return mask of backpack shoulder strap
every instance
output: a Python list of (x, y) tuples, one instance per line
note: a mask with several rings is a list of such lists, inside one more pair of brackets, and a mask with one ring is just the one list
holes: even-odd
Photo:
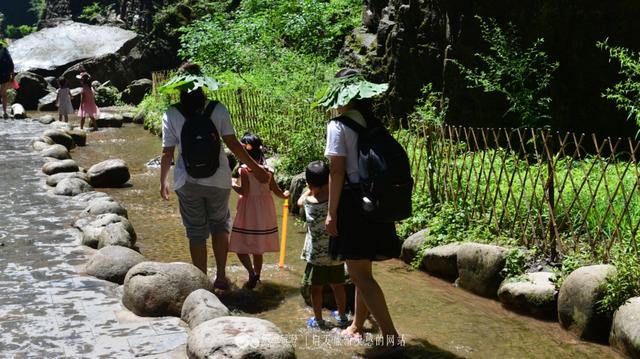
[(210, 118), (217, 105), (220, 102), (218, 101), (212, 100), (214, 101), (210, 101), (206, 107), (204, 112), (203, 113), (206, 118)]
[(353, 130), (357, 133), (359, 134), (365, 131), (367, 129), (366, 128), (359, 124), (354, 120), (346, 116), (342, 115), (337, 117), (331, 120), (334, 120), (342, 123)]

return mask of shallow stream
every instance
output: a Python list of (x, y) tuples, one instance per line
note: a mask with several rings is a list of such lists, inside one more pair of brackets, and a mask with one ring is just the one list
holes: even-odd
[[(519, 315), (505, 309), (496, 301), (482, 298), (456, 288), (452, 284), (409, 269), (407, 265), (397, 259), (373, 265), (375, 274), (385, 292), (392, 316), (408, 347), (405, 356), (411, 358), (618, 358), (609, 347), (581, 341), (562, 329), (557, 322), (545, 322)], [(160, 154), (161, 140), (136, 125), (127, 125), (120, 129), (102, 129), (88, 134), (88, 146), (75, 149), (71, 154), (80, 166), (88, 168), (93, 164), (109, 158), (121, 158), (128, 163), (132, 176), (129, 188), (103, 190), (125, 205), (128, 210), (130, 219), (137, 233), (141, 252), (150, 260), (190, 262), (188, 246), (180, 220), (175, 193), (168, 202), (159, 198), (159, 169), (146, 167), (146, 163)], [(300, 296), (299, 283), (305, 264), (299, 257), (304, 235), (304, 227), (290, 218), (289, 224), (285, 269), (279, 270), (277, 266), (277, 254), (266, 255), (261, 284), (252, 292), (241, 288), (246, 279), (246, 273), (234, 255), (229, 255), (229, 275), (234, 282), (234, 289), (222, 299), (236, 313), (255, 316), (272, 321), (291, 339), (296, 341), (296, 352), (299, 358), (342, 358), (359, 357), (371, 352), (369, 348), (344, 343), (336, 345), (334, 333), (305, 329), (306, 320), (313, 314)], [(22, 122), (14, 121), (4, 126), (20, 126)], [(28, 163), (23, 165), (29, 173), (33, 172)], [(278, 200), (277, 205), (280, 214), (282, 202)], [(230, 207), (235, 208), (235, 196)], [(210, 253), (209, 268), (213, 265)], [(4, 192), (13, 190), (4, 186)], [(6, 158), (0, 160), (6, 166)]]

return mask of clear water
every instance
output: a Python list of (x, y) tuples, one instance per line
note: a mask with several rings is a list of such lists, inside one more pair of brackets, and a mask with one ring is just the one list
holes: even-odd
[[(386, 295), (392, 316), (408, 347), (403, 357), (412, 358), (612, 358), (618, 357), (609, 347), (580, 341), (553, 322), (545, 322), (515, 314), (502, 308), (498, 302), (478, 297), (456, 288), (451, 284), (411, 270), (397, 259), (374, 265), (374, 271)], [(135, 125), (127, 125), (121, 129), (106, 129), (89, 134), (87, 147), (74, 149), (72, 156), (80, 165), (87, 168), (93, 164), (108, 158), (122, 158), (129, 164), (132, 175), (130, 188), (104, 190), (128, 208), (131, 221), (137, 232), (141, 252), (152, 261), (190, 261), (187, 242), (184, 236), (175, 195), (167, 202), (159, 198), (159, 169), (146, 167), (146, 162), (160, 154), (160, 139)], [(222, 299), (237, 314), (252, 315), (272, 321), (295, 342), (298, 358), (343, 358), (360, 357), (374, 353), (370, 348), (336, 342), (334, 333), (305, 329), (305, 322), (312, 314), (300, 296), (299, 284), (304, 264), (299, 258), (305, 228), (290, 217), (285, 268), (279, 271), (277, 264), (277, 254), (266, 255), (261, 285), (253, 292), (240, 288), (246, 279), (246, 273), (235, 257), (229, 256), (229, 272), (234, 284), (234, 290)], [(40, 165), (34, 165), (35, 157), (22, 149), (32, 133), (40, 131), (40, 126), (29, 122), (4, 122), (0, 130), (0, 178), (3, 188), (0, 194), (3, 224), (0, 228), (0, 241), (10, 235), (28, 246), (31, 230), (60, 230), (59, 226), (48, 219), (64, 215), (65, 209), (59, 202), (46, 198), (33, 189), (39, 180), (35, 176)], [(44, 202), (34, 209), (33, 202)], [(27, 213), (38, 214), (37, 219)]]

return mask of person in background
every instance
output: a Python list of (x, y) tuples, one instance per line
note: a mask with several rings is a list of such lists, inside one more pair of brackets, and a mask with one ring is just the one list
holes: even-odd
[(80, 129), (83, 129), (86, 117), (90, 117), (90, 122), (89, 126), (94, 130), (98, 131), (97, 121), (97, 117), (101, 114), (95, 101), (95, 95), (91, 83), (91, 77), (87, 72), (83, 72), (76, 76), (76, 77), (80, 79), (81, 87), (82, 88), (80, 104), (78, 115), (80, 118)]
[(308, 188), (298, 200), (297, 205), (304, 208), (307, 231), (301, 257), (307, 263), (301, 285), (310, 286), (311, 300), (314, 316), (307, 320), (307, 328), (322, 328), (326, 326), (322, 314), (324, 285), (330, 285), (333, 291), (337, 308), (331, 314), (339, 327), (345, 327), (350, 324), (345, 312), (346, 306), (346, 298), (345, 285), (346, 277), (344, 262), (332, 259), (329, 252), (329, 236), (325, 230), (324, 223), (328, 212), (329, 180), (330, 169), (323, 161), (313, 161), (306, 167), (305, 176)]
[[(253, 289), (260, 280), (263, 261), (263, 253), (268, 252), (279, 252), (278, 228), (275, 205), (271, 193), (283, 199), (288, 198), (290, 192), (281, 190), (275, 181), (273, 174), (268, 183), (260, 183), (250, 168), (244, 164), (239, 168), (240, 182), (233, 185), (233, 189), (240, 195), (237, 205), (237, 210), (230, 239), (229, 250), (236, 254), (248, 273), (247, 288)], [(240, 141), (253, 160), (272, 173), (273, 171), (264, 167), (264, 157), (262, 140), (256, 135), (246, 132)]]
[(66, 80), (67, 79), (61, 78), (58, 80), (59, 88), (57, 91), (56, 103), (58, 107), (59, 121), (69, 122), (68, 115), (74, 113), (73, 106), (71, 100), (71, 93)]
[(14, 64), (8, 49), (4, 43), (0, 41), (0, 97), (2, 102), (3, 116), (5, 119), (9, 117), (8, 113), (7, 113), (8, 101), (7, 91), (11, 88), (14, 80), (14, 70), (15, 72)]

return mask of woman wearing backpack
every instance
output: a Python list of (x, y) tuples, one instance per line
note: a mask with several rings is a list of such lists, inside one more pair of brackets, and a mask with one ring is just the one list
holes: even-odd
[(0, 42), (0, 95), (2, 103), (3, 113), (3, 118), (8, 118), (7, 109), (8, 101), (7, 90), (12, 87), (14, 72), (14, 64), (7, 47)]
[[(180, 103), (170, 107), (163, 116), (160, 190), (162, 199), (168, 200), (170, 191), (168, 177), (176, 146), (180, 151), (175, 165), (173, 187), (178, 197), (181, 215), (188, 239), (192, 263), (206, 274), (207, 270), (207, 254), (206, 241), (211, 236), (217, 271), (213, 286), (218, 289), (228, 289), (230, 284), (226, 276), (226, 268), (231, 222), (228, 204), (232, 185), (231, 172), (222, 142), (245, 164), (250, 168), (257, 179), (264, 183), (270, 180), (269, 174), (251, 158), (236, 137), (228, 111), (224, 105), (212, 102), (208, 103), (202, 87), (215, 91), (217, 83), (201, 73), (197, 64), (185, 63), (181, 67), (177, 76), (159, 89), (163, 92), (180, 92)], [(203, 131), (202, 136), (193, 137), (199, 140), (207, 139), (204, 147), (192, 142), (193, 131)], [(202, 160), (209, 163), (200, 162), (193, 167), (188, 164)], [(216, 140), (215, 144), (211, 145), (211, 139)], [(203, 152), (212, 156), (202, 156)]]
[[(372, 273), (372, 262), (398, 257), (400, 252), (400, 242), (396, 234), (394, 222), (385, 223), (375, 222), (365, 217), (361, 207), (362, 200), (355, 186), (359, 181), (358, 168), (358, 134), (338, 119), (343, 115), (362, 126), (373, 125), (374, 118), (370, 113), (370, 103), (365, 99), (376, 94), (370, 93), (361, 95), (360, 99), (351, 99), (347, 104), (333, 103), (340, 116), (330, 121), (327, 127), (327, 139), (325, 153), (330, 162), (329, 209), (326, 221), (326, 229), (331, 237), (330, 252), (334, 258), (346, 262), (349, 275), (357, 288), (354, 321), (342, 334), (355, 339), (362, 338), (364, 323), (370, 312), (375, 318), (387, 347), (399, 346), (399, 337), (390, 315), (383, 292)], [(340, 84), (352, 76), (355, 81), (361, 77), (356, 70), (341, 70), (336, 75), (335, 83)]]

